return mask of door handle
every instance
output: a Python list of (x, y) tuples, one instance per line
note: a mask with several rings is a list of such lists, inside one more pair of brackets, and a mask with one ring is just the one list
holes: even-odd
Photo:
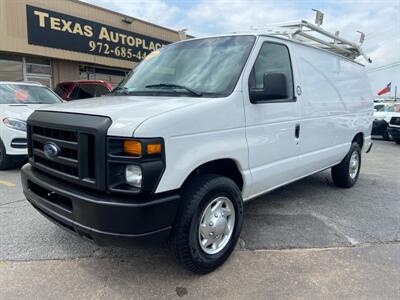
[(300, 124), (297, 123), (295, 126), (295, 139), (299, 139), (300, 135)]

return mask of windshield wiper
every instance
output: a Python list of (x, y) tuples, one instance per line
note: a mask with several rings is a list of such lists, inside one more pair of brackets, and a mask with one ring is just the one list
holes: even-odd
[(200, 92), (186, 86), (172, 83), (160, 83), (158, 84), (153, 84), (147, 85), (144, 87), (149, 88), (170, 88), (174, 89), (178, 88), (179, 89), (183, 89), (187, 91), (196, 96), (201, 97), (203, 94)]

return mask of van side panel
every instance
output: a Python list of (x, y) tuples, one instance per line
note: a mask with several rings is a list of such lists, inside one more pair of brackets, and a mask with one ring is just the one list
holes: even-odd
[(348, 152), (352, 140), (357, 133), (362, 132), (366, 140), (370, 139), (373, 109), (373, 99), (365, 72), (364, 67), (339, 56), (333, 55), (317, 49), (296, 45), (296, 59), (301, 75), (301, 133), (300, 140), (304, 171), (313, 172), (330, 166), (341, 161)]

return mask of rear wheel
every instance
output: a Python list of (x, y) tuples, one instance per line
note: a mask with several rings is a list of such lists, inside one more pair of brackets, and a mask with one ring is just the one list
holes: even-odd
[(205, 174), (195, 178), (183, 189), (182, 198), (182, 206), (176, 222), (174, 234), (171, 241), (172, 249), (179, 262), (192, 272), (203, 274), (213, 271), (226, 261), (234, 249), (240, 234), (243, 218), (243, 205), (240, 191), (234, 182), (230, 178), (209, 174)]
[(346, 156), (341, 163), (331, 168), (331, 172), (332, 178), (336, 186), (345, 188), (349, 188), (353, 186), (356, 182), (358, 178), (361, 166), (361, 150), (359, 144), (354, 141), (351, 146), (350, 150)]
[(392, 141), (392, 137), (391, 136), (387, 129), (386, 129), (382, 136), (384, 140), (388, 141)]
[(6, 154), (6, 149), (1, 139), (0, 142), (0, 170), (5, 170), (10, 168), (11, 166), (12, 168), (13, 161), (12, 157)]

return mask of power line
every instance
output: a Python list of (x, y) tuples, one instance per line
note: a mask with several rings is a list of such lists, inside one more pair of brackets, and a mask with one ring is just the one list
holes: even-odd
[(396, 61), (398, 62), (395, 62), (381, 66), (373, 68), (367, 70), (367, 72), (371, 72), (378, 71), (391, 68), (398, 66), (400, 66), (400, 61)]
[(376, 36), (374, 35), (385, 33), (389, 31), (397, 29), (396, 28), (396, 24), (392, 24), (388, 26), (389, 27), (378, 29), (380, 30), (376, 30), (368, 33), (365, 33), (365, 36), (369, 38), (372, 36)]

